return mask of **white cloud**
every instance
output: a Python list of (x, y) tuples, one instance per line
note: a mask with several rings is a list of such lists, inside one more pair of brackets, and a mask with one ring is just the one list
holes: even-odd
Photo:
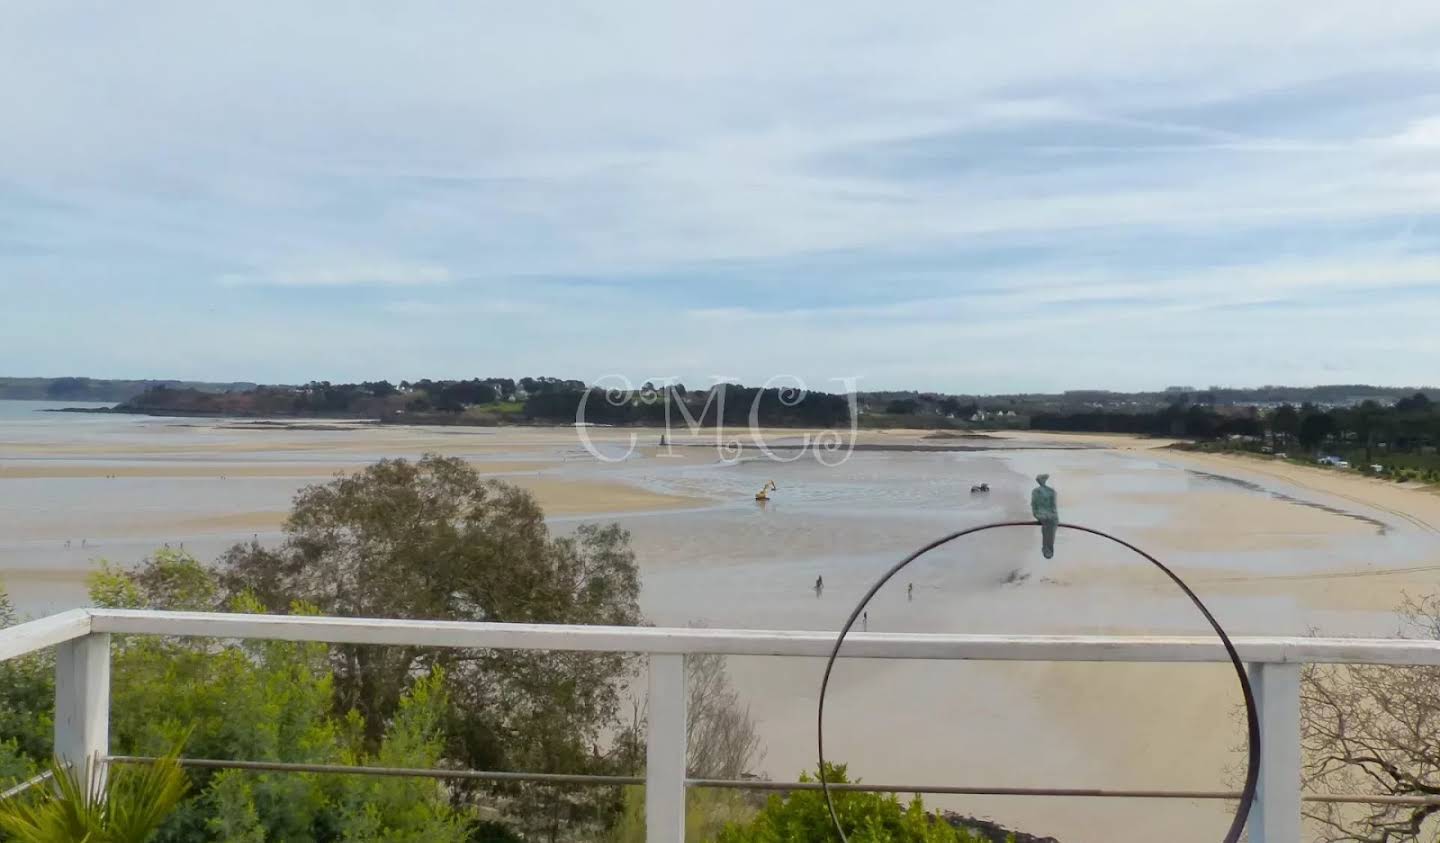
[(1440, 147), (1440, 117), (1428, 117), (1415, 122), (1391, 138), (1391, 143), (1397, 146), (1422, 147)]
[(445, 267), (431, 264), (414, 264), (399, 262), (357, 262), (353, 263), (320, 264), (289, 267), (255, 274), (224, 274), (219, 281), (226, 286), (258, 285), (296, 287), (336, 287), (366, 285), (389, 286), (407, 286), (444, 284), (453, 280), (453, 274)]

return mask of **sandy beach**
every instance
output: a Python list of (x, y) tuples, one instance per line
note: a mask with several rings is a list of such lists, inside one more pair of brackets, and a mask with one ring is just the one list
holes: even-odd
[[(1430, 491), (1276, 461), (1177, 451), (1165, 439), (1003, 432), (980, 437), (938, 437), (929, 431), (862, 431), (859, 450), (832, 467), (799, 450), (807, 431), (766, 430), (767, 455), (746, 435), (739, 451), (717, 447), (713, 435), (675, 434), (661, 447), (659, 430), (590, 429), (591, 453), (572, 428), (435, 429), (362, 426), (322, 430), (121, 417), (0, 428), (0, 577), (26, 610), (49, 611), (83, 601), (83, 576), (101, 558), (128, 565), (168, 542), (210, 560), (236, 540), (275, 542), (295, 491), (382, 458), (438, 453), (463, 457), (486, 475), (531, 490), (559, 533), (588, 521), (617, 521), (630, 531), (644, 581), (642, 608), (654, 624), (834, 630), (878, 572), (923, 542), (964, 525), (1025, 518), (1034, 474), (1051, 473), (1065, 520), (1112, 531), (1145, 546), (1185, 576), (1233, 633), (1381, 635), (1395, 632), (1393, 609), (1405, 594), (1440, 589), (1440, 497)], [(1216, 789), (1233, 787), (1241, 735), (1235, 719), (1238, 692), (1224, 670), (1195, 666), (846, 663), (838, 673), (832, 713), (837, 755), (867, 780), (979, 784)], [(1062, 534), (1054, 561), (1039, 558), (1037, 535), (1015, 529), (940, 552), (906, 572), (915, 598), (898, 582), (879, 594), (869, 610), (874, 631), (1204, 633), (1202, 622), (1156, 571), (1096, 539)], [(931, 801), (1071, 843), (1216, 839), (1227, 817), (1223, 803), (1082, 799), (948, 798)], [(767, 749), (762, 772), (786, 779), (813, 765), (814, 707), (821, 664), (805, 660), (732, 658), (735, 684), (756, 717)], [(778, 487), (767, 505), (754, 502), (754, 492), (772, 479)], [(809, 588), (818, 574), (827, 582), (821, 600)], [(991, 484), (988, 496), (969, 493), (979, 480)]]

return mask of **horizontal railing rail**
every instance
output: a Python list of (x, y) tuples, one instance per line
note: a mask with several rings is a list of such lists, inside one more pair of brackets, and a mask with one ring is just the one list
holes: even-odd
[[(517, 649), (609, 652), (660, 655), (703, 654), (827, 658), (836, 638), (836, 632), (808, 631), (524, 624), (106, 609), (75, 609), (0, 630), (0, 661), (97, 633), (106, 633), (472, 649)], [(1229, 659), (1216, 638), (1202, 636), (1106, 635), (1010, 635), (901, 633), (853, 633), (841, 648), (841, 657), (872, 659), (1167, 663), (1225, 662)], [(1270, 636), (1236, 636), (1232, 638), (1243, 662), (1254, 664), (1357, 664), (1403, 666), (1440, 666), (1440, 640)]]
[[(476, 649), (521, 649), (613, 652), (658, 655), (713, 654), (751, 656), (827, 657), (835, 643), (836, 632), (523, 624), (97, 609), (89, 610), (94, 632)], [(1180, 663), (1229, 661), (1218, 639), (1208, 636), (1099, 635), (1004, 635), (897, 633), (856, 633), (846, 638), (841, 657), (877, 659)], [(1257, 664), (1355, 664), (1440, 666), (1440, 640), (1259, 636), (1232, 637), (1243, 662)]]
[(28, 790), (53, 778), (53, 771), (47, 770), (0, 791), (0, 801), (8, 800), (20, 795)]
[[(69, 765), (94, 759), (114, 764), (142, 763), (152, 759), (108, 754), (110, 638), (111, 634), (299, 641), (357, 645), (632, 653), (650, 658), (649, 717), (646, 772), (643, 777), (296, 764), (258, 760), (181, 759), (189, 767), (530, 782), (582, 786), (645, 785), (648, 838), (657, 842), (682, 840), (686, 787), (789, 791), (819, 788), (816, 783), (702, 779), (686, 776), (685, 656), (703, 654), (816, 658), (828, 656), (836, 638), (834, 632), (515, 624), (102, 609), (77, 609), (0, 630), (0, 661), (56, 647), (55, 753)], [(1299, 670), (1304, 664), (1360, 664), (1402, 666), (1440, 666), (1440, 641), (1262, 636), (1234, 638), (1238, 654), (1250, 667), (1261, 719), (1261, 788), (1249, 823), (1252, 843), (1299, 843), (1302, 801), (1424, 806), (1440, 804), (1440, 797), (1360, 794), (1304, 794), (1300, 793)], [(1215, 663), (1229, 660), (1220, 642), (1210, 637), (1172, 636), (1010, 635), (862, 633), (848, 637), (839, 656), (859, 659), (1169, 663)], [(870, 792), (1145, 799), (1236, 799), (1235, 792), (1094, 788), (965, 786), (870, 783), (843, 785), (840, 789)]]
[[(644, 785), (642, 776), (531, 773), (437, 768), (407, 768), (190, 758), (177, 759), (181, 766), (202, 769), (233, 769), (247, 771), (449, 779), (583, 786), (617, 786)], [(831, 791), (896, 794), (951, 795), (1186, 800), (1235, 800), (1241, 798), (1241, 791), (1171, 790), (1111, 788), (970, 786), (857, 782), (830, 784)], [(779, 792), (822, 791), (820, 782), (780, 781), (754, 778), (738, 779), (686, 778), (686, 786), (693, 788)], [(1303, 794), (1302, 802), (1420, 806), (1440, 804), (1440, 796), (1401, 796), (1386, 794), (1342, 793), (1334, 794)], [(155, 756), (107, 756), (106, 763), (145, 764), (162, 760)], [(37, 783), (49, 775), (43, 774), (25, 784)]]

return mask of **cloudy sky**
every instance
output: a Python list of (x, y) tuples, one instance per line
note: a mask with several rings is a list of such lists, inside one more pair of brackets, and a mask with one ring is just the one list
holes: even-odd
[(500, 375), (737, 377), (861, 378), (861, 387), (982, 391), (1264, 383), (1440, 383), (1440, 3), (1426, 2), (820, 2), (387, 3), (90, 4), (20, 0), (0, 6), (0, 374), (295, 381)]

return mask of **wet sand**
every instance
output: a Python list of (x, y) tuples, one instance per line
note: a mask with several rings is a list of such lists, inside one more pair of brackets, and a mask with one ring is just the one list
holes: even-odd
[[(294, 490), (385, 456), (416, 456), (429, 450), (464, 457), (483, 471), (532, 490), (560, 533), (586, 521), (617, 520), (631, 531), (644, 582), (643, 609), (656, 624), (836, 630), (860, 594), (892, 562), (933, 537), (969, 524), (1026, 518), (1033, 474), (1052, 473), (1064, 517), (1133, 539), (1176, 568), (1236, 634), (1386, 634), (1394, 631), (1392, 608), (1404, 595), (1440, 588), (1440, 498), (1423, 491), (1284, 463), (1166, 450), (1165, 441), (1131, 437), (1007, 433), (961, 443), (999, 447), (977, 452), (859, 452), (835, 468), (787, 449), (768, 459), (747, 442), (738, 462), (724, 463), (707, 436), (677, 436), (674, 449), (658, 447), (659, 430), (588, 430), (608, 462), (586, 453), (573, 429), (358, 428), (354, 430), (226, 429), (195, 420), (122, 423), (0, 431), (0, 570), (19, 601), (54, 607), (74, 598), (80, 579), (97, 556), (130, 563), (164, 542), (183, 541), (204, 559), (253, 533), (272, 543)], [(832, 706), (835, 754), (868, 780), (977, 784), (1225, 789), (1234, 785), (1243, 733), (1236, 720), (1237, 691), (1223, 669), (1200, 666), (851, 662), (838, 669)], [(1033, 530), (984, 535), (919, 563), (877, 597), (870, 610), (872, 631), (1199, 633), (1204, 624), (1156, 572), (1095, 539), (1062, 534), (1055, 560), (1042, 560)], [(1218, 839), (1228, 807), (1217, 803), (974, 797), (931, 800), (1070, 843)], [(821, 664), (813, 660), (735, 658), (731, 670), (767, 741), (766, 774), (785, 779), (813, 765), (814, 706)], [(927, 431), (864, 431), (859, 441), (879, 445), (941, 444)], [(1085, 445), (1085, 450), (1005, 451), (1006, 444)], [(798, 444), (803, 431), (768, 431), (769, 442)], [(769, 479), (780, 487), (763, 506), (752, 495)], [(809, 588), (818, 574), (828, 586), (820, 599)], [(991, 483), (989, 496), (968, 493), (980, 481)]]

